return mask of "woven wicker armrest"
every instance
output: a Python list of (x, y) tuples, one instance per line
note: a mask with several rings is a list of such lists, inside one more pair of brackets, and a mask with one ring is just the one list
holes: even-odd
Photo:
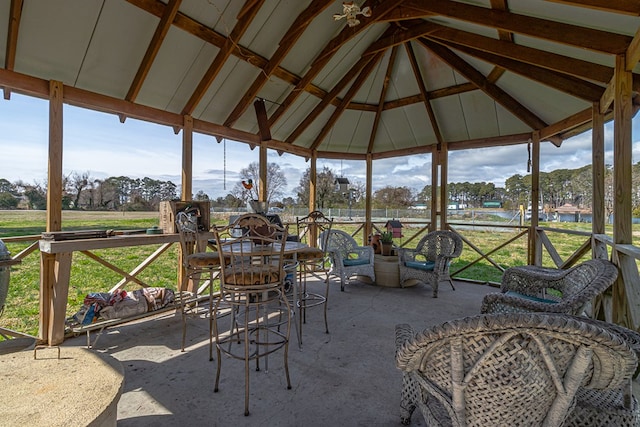
[(528, 295), (535, 296), (545, 289), (550, 288), (562, 288), (558, 284), (567, 275), (567, 270), (563, 270), (533, 266), (521, 266), (508, 268), (504, 273), (501, 283), (501, 292), (513, 291)]
[(414, 338), (415, 333), (413, 328), (408, 324), (398, 324), (395, 328), (395, 336), (396, 352), (400, 350), (405, 343)]

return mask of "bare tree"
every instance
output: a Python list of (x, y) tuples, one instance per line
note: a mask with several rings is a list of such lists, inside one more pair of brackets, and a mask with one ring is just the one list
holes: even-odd
[[(243, 178), (241, 182), (236, 183), (231, 193), (235, 197), (245, 202), (252, 199), (257, 200), (258, 198), (260, 170), (258, 162), (253, 162), (248, 167), (241, 170), (239, 175)], [(266, 200), (269, 204), (282, 196), (287, 183), (286, 178), (279, 165), (275, 163), (267, 163), (267, 191)]]

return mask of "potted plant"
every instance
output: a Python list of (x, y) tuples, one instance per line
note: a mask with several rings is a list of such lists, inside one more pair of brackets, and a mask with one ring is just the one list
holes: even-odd
[(393, 245), (393, 233), (390, 231), (385, 231), (381, 233), (380, 241), (381, 245), (381, 253), (383, 256), (387, 256), (391, 255), (391, 253)]

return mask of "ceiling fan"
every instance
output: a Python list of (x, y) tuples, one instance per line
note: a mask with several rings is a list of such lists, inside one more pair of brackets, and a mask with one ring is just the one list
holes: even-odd
[(367, 6), (361, 9), (356, 3), (352, 1), (350, 2), (343, 2), (343, 14), (334, 14), (332, 18), (336, 21), (346, 17), (347, 23), (351, 28), (361, 23), (357, 18), (357, 15), (362, 15), (365, 17), (371, 17), (371, 9)]

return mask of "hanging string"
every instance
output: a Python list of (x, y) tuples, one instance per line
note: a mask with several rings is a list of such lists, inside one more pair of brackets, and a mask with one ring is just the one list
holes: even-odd
[(527, 147), (528, 151), (528, 156), (527, 169), (527, 173), (531, 172), (532, 161), (531, 160), (531, 143), (532, 143), (531, 139), (529, 139)]
[(224, 138), (223, 141), (223, 190), (226, 190), (226, 138)]

